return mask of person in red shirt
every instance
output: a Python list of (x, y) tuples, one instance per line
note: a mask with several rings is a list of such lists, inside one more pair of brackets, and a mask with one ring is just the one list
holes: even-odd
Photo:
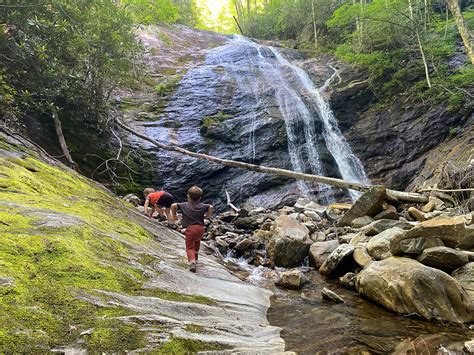
[(186, 253), (189, 264), (189, 270), (192, 272), (196, 272), (196, 262), (198, 258), (198, 254), (200, 247), (200, 242), (205, 232), (204, 219), (209, 219), (214, 211), (213, 205), (205, 204), (200, 201), (202, 196), (202, 189), (196, 186), (192, 186), (188, 191), (187, 196), (187, 202), (179, 203), (174, 203), (171, 207), (171, 212), (173, 221), (177, 221), (177, 214), (178, 208), (182, 215), (181, 223), (183, 228), (185, 228), (185, 241)]
[[(173, 196), (169, 193), (165, 191), (160, 191), (156, 192), (153, 188), (146, 188), (144, 191), (145, 202), (144, 207), (144, 213), (151, 218), (156, 210), (160, 216), (167, 219), (168, 221), (172, 221), (171, 213), (170, 212), (170, 208), (174, 201)], [(149, 207), (153, 207), (150, 210)]]

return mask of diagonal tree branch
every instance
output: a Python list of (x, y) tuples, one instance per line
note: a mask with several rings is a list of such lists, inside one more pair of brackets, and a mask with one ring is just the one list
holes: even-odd
[[(294, 179), (326, 184), (337, 187), (359, 191), (365, 191), (371, 187), (358, 183), (350, 182), (340, 179), (302, 173), (283, 169), (258, 165), (237, 161), (219, 158), (201, 153), (193, 152), (175, 145), (166, 144), (153, 139), (137, 131), (125, 124), (116, 116), (115, 120), (118, 126), (130, 133), (151, 143), (159, 148), (169, 151), (176, 152), (184, 155), (230, 167), (234, 167), (252, 171), (274, 175), (282, 176)], [(428, 201), (427, 197), (417, 193), (413, 193), (391, 190), (387, 190), (387, 196), (403, 201), (424, 203)]]

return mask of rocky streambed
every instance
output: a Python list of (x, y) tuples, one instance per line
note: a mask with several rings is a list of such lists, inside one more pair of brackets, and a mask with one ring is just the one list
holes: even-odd
[(388, 200), (383, 187), (373, 187), (354, 204), (335, 204), (323, 206), (304, 198), (299, 199), (294, 206), (286, 206), (278, 210), (250, 209), (243, 208), (239, 213), (233, 211), (220, 214), (209, 228), (206, 238), (209, 245), (221, 258), (234, 266), (241, 278), (273, 290), (275, 294), (268, 315), (271, 324), (281, 327), (287, 350), (312, 353), (316, 351), (343, 352), (408, 353), (468, 353), (473, 350), (474, 330), (471, 324), (474, 320), (474, 227), (471, 213), (453, 206), (451, 197), (442, 194), (432, 195), (426, 205), (410, 205)]

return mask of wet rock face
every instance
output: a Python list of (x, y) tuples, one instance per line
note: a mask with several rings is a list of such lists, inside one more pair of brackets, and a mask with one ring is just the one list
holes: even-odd
[[(449, 111), (447, 105), (427, 105), (401, 95), (390, 104), (378, 110), (370, 109), (372, 103), (376, 102), (367, 80), (367, 74), (358, 68), (346, 67), (341, 73), (342, 81), (335, 84), (331, 99), (331, 106), (337, 117), (342, 131), (347, 138), (356, 155), (360, 157), (370, 178), (391, 188), (403, 190), (432, 178), (434, 167), (454, 158), (466, 166), (471, 158), (468, 153), (474, 145), (472, 140), (474, 115), (470, 112)], [(449, 127), (459, 127), (460, 132), (454, 137), (449, 134)]]
[[(186, 54), (181, 54), (153, 40), (154, 33), (147, 34), (145, 44), (148, 53), (157, 50), (169, 59), (165, 62), (157, 56), (149, 56), (151, 73), (159, 76), (170, 67), (182, 76), (174, 93), (168, 99), (167, 104), (152, 114), (146, 114), (146, 121), (136, 119), (136, 115), (130, 116), (136, 129), (160, 141), (179, 145), (188, 149), (224, 158), (275, 167), (337, 177), (341, 174), (323, 132), (323, 121), (317, 100), (291, 65), (297, 62), (307, 69), (307, 54), (286, 49), (281, 57), (272, 48), (258, 45), (244, 39), (238, 40), (211, 35), (206, 45), (205, 34), (197, 31), (198, 43), (191, 46), (202, 56), (193, 56), (193, 66), (183, 64), (184, 71), (176, 58), (186, 57), (188, 43), (177, 38), (177, 42)], [(250, 199), (250, 203), (268, 208), (290, 204), (303, 194), (320, 193), (319, 185), (304, 183), (295, 183), (289, 179), (233, 169), (158, 150), (150, 145), (131, 137), (130, 142), (145, 152), (146, 157), (152, 162), (154, 174), (138, 178), (141, 182), (173, 192), (178, 199), (184, 198), (186, 187), (193, 185), (203, 186), (205, 193), (205, 198), (219, 209), (224, 206), (225, 197), (223, 191), (225, 185), (235, 205)], [(310, 66), (315, 90), (323, 86), (325, 82), (334, 72), (324, 61), (314, 59)], [(336, 189), (331, 192), (322, 192), (325, 199), (334, 194), (341, 196), (346, 192)], [(147, 99), (152, 107), (156, 107), (157, 98), (152, 95)], [(193, 41), (186, 32), (188, 42)], [(288, 153), (292, 146), (294, 153)]]
[(407, 314), (415, 313), (427, 319), (445, 320), (459, 323), (470, 322), (474, 317), (474, 312), (472, 302), (463, 287), (453, 278), (444, 272), (424, 265), (412, 259), (397, 257), (391, 257), (381, 261), (369, 263), (358, 276), (356, 285), (358, 292), (373, 301), (385, 307), (398, 313)]

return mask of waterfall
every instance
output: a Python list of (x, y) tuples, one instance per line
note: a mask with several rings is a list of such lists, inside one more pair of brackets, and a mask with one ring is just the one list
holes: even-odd
[[(248, 133), (248, 159), (254, 161), (256, 156), (255, 130), (258, 126), (258, 108), (262, 94), (271, 94), (284, 121), (287, 139), (288, 152), (292, 170), (326, 176), (326, 172), (321, 160), (321, 153), (319, 149), (325, 146), (336, 162), (339, 172), (343, 179), (354, 182), (368, 183), (361, 161), (352, 152), (349, 145), (342, 134), (332, 111), (323, 94), (333, 77), (337, 74), (336, 70), (321, 88), (317, 88), (303, 69), (294, 65), (282, 56), (278, 49), (259, 45), (242, 36), (236, 36), (225, 45), (212, 49), (206, 57), (206, 66), (210, 69), (221, 68), (236, 84), (237, 91), (246, 95), (246, 106), (242, 109), (243, 114), (250, 118), (250, 124), (245, 129)], [(332, 202), (333, 190), (329, 185), (317, 184), (320, 202)], [(296, 184), (302, 195), (310, 197), (315, 185), (299, 180)], [(318, 137), (317, 124), (322, 126), (322, 137)], [(356, 193), (350, 192), (352, 199), (359, 197)]]
[[(347, 141), (340, 130), (334, 115), (327, 100), (325, 100), (322, 94), (327, 88), (334, 77), (337, 73), (336, 69), (330, 66), (334, 71), (331, 77), (327, 79), (322, 87), (318, 89), (305, 71), (301, 68), (291, 63), (282, 56), (276, 48), (271, 48), (277, 59), (281, 64), (291, 69), (299, 79), (303, 87), (313, 99), (320, 117), (323, 123), (323, 135), (328, 149), (335, 160), (342, 178), (347, 181), (368, 184), (368, 180), (361, 162), (353, 153)], [(357, 199), (361, 194), (356, 191), (348, 190), (353, 200)]]

